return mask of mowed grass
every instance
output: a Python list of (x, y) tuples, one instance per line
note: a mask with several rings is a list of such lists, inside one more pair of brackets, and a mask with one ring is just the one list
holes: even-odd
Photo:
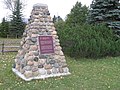
[(34, 80), (27, 82), (21, 79), (13, 73), (11, 69), (14, 62), (14, 59), (16, 55), (16, 53), (8, 53), (4, 55), (0, 55), (0, 90), (120, 90), (120, 57), (107, 57), (103, 59), (91, 60), (93, 59), (80, 59), (76, 60), (73, 58), (68, 57), (66, 56), (67, 63), (69, 66), (69, 70), (70, 68), (71, 75), (60, 77), (50, 78), (43, 80)]

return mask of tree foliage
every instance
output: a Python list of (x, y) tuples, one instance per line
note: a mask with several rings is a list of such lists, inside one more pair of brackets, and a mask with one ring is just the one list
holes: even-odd
[(55, 23), (59, 21), (63, 21), (63, 20), (60, 16), (56, 16), (54, 15), (53, 19), (53, 23)]
[(9, 22), (5, 20), (5, 19), (4, 17), (0, 26), (0, 37), (5, 38), (7, 37), (9, 30)]
[[(4, 0), (4, 4), (6, 5), (6, 8), (13, 12), (14, 12), (15, 8), (16, 10), (18, 0)], [(20, 0), (20, 2), (22, 9), (25, 7), (25, 0)]]
[(119, 0), (93, 0), (91, 6), (90, 4), (90, 9), (88, 17), (88, 22), (91, 23), (95, 23), (106, 22), (108, 26), (109, 27), (113, 29), (113, 31), (115, 31), (119, 36), (120, 34), (120, 5)]
[(75, 6), (73, 6), (73, 9), (72, 7), (71, 11), (67, 16), (66, 22), (69, 26), (73, 27), (71, 26), (75, 26), (79, 24), (80, 25), (86, 22), (86, 18), (88, 17), (86, 17), (88, 13), (88, 7), (84, 6), (86, 5), (82, 6), (81, 2), (76, 2)]
[[(59, 37), (61, 42), (61, 46), (63, 47), (63, 51), (68, 55), (72, 56), (73, 57), (78, 57), (95, 58), (107, 56), (116, 56), (120, 55), (120, 40), (116, 41), (115, 42), (114, 34), (113, 34), (111, 29), (106, 27), (106, 25), (104, 24), (90, 24), (86, 23), (87, 14), (88, 8), (85, 8), (87, 7), (81, 5), (81, 3), (77, 2), (73, 8), (71, 10), (70, 14), (68, 14), (66, 21), (60, 22), (55, 23), (56, 28), (58, 32)], [(81, 11), (84, 11), (84, 13), (81, 13)]]
[(21, 0), (4, 0), (5, 3), (8, 8), (8, 9), (12, 11), (12, 15), (10, 23), (10, 26), (9, 35), (13, 37), (21, 37), (25, 27), (25, 24), (22, 19), (23, 15), (22, 17), (22, 12), (24, 4), (23, 4)]

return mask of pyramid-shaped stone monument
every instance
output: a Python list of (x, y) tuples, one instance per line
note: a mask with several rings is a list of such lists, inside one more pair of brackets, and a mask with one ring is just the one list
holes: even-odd
[(62, 51), (58, 37), (52, 20), (49, 13), (48, 6), (45, 4), (35, 4), (33, 7), (28, 25), (27, 25), (23, 34), (23, 37), (20, 44), (20, 48), (17, 55), (16, 54), (15, 63), (12, 69), (13, 72), (26, 81), (29, 81), (33, 79), (44, 79), (49, 77), (53, 77), (65, 75), (69, 75), (70, 73), (68, 67), (68, 66), (66, 63), (65, 57)]

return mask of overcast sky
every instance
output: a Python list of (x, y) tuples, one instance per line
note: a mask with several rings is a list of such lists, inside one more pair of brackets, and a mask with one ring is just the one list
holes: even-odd
[[(91, 4), (92, 0), (26, 0), (26, 7), (23, 12), (23, 14), (25, 18), (29, 18), (32, 8), (34, 4), (39, 3), (47, 4), (48, 6), (49, 12), (50, 10), (51, 17), (53, 17), (53, 15), (58, 15), (62, 17), (64, 19), (66, 16), (70, 11), (77, 1), (81, 2), (84, 6), (85, 5), (89, 6)], [(0, 21), (1, 21), (3, 17), (8, 17), (6, 16), (10, 15), (9, 9), (8, 11), (7, 9), (6, 11), (5, 6), (2, 1), (4, 0), (0, 0), (0, 7), (1, 5), (0, 12)]]

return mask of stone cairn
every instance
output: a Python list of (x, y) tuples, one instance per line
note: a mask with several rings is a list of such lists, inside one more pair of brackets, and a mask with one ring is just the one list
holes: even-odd
[[(55, 29), (53, 22), (51, 19), (50, 14), (48, 10), (48, 6), (45, 4), (35, 4), (33, 7), (28, 25), (27, 25), (23, 34), (23, 37), (20, 43), (20, 48), (17, 55), (16, 54), (15, 63), (12, 69), (13, 72), (26, 81), (29, 81), (33, 79), (44, 79), (50, 77), (54, 77), (64, 75), (70, 75), (68, 67), (66, 63), (65, 57), (62, 51), (58, 37), (56, 32)], [(40, 53), (38, 41), (38, 36), (42, 36), (40, 35), (44, 35), (48, 36), (51, 35), (53, 39), (54, 51), (54, 53), (45, 55)]]

